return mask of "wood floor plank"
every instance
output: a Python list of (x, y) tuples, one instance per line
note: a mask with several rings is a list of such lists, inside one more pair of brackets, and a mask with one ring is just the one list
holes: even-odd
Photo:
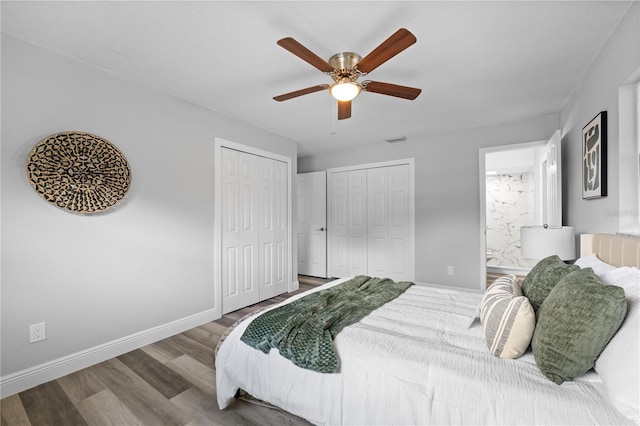
[(182, 334), (180, 334), (164, 339), (167, 343), (182, 351), (185, 354), (207, 366), (213, 367), (214, 363), (214, 351), (216, 343), (212, 341), (209, 345), (205, 345), (194, 340)]
[(216, 388), (215, 369), (203, 364), (187, 355), (183, 355), (183, 356), (169, 362), (166, 365), (192, 383), (211, 397), (215, 398), (216, 392)]
[(197, 388), (192, 388), (171, 399), (171, 402), (184, 411), (191, 413), (192, 419), (186, 424), (191, 426), (204, 425), (225, 426), (231, 424), (239, 424), (242, 419), (237, 413), (223, 412), (219, 409), (215, 400), (208, 395)]
[(165, 398), (169, 399), (177, 395), (190, 388), (191, 384), (178, 374), (143, 351), (141, 350), (135, 350), (117, 357), (125, 365), (162, 394)]
[(0, 417), (2, 426), (7, 426), (11, 425), (20, 426), (30, 426), (31, 424), (18, 394), (7, 397), (1, 400), (0, 405)]
[(288, 412), (275, 408), (271, 408), (242, 401), (238, 401), (239, 403), (234, 405), (232, 409), (245, 419), (244, 424), (250, 424), (264, 426), (282, 426), (286, 425), (293, 426), (310, 426), (309, 422)]
[(224, 315), (224, 316), (215, 321), (217, 323), (226, 327), (228, 327), (234, 324), (236, 320), (235, 320), (231, 318), (227, 315)]
[(69, 398), (74, 404), (89, 397), (106, 389), (106, 387), (92, 371), (88, 369), (84, 369), (60, 378), (57, 381)]
[(32, 426), (79, 425), (86, 425), (86, 422), (57, 381), (53, 380), (20, 393), (20, 398)]
[(164, 340), (162, 340), (143, 347), (141, 349), (154, 358), (160, 362), (165, 363), (171, 360), (183, 355), (183, 352), (174, 346), (169, 344)]
[(216, 342), (214, 334), (209, 331), (205, 328), (196, 327), (190, 330), (183, 332), (182, 335), (190, 338), (197, 342), (202, 344), (210, 348), (214, 342)]
[(96, 365), (91, 368), (112, 392), (130, 409), (133, 414), (145, 424), (150, 425), (181, 425), (186, 423), (184, 414), (179, 410), (166, 398), (117, 359), (112, 359)]
[(227, 328), (227, 326), (224, 326), (216, 322), (211, 322), (204, 324), (197, 328), (202, 328), (206, 330), (214, 336), (215, 340), (216, 343), (222, 335), (223, 335)]
[(85, 399), (76, 404), (79, 411), (87, 422), (92, 426), (123, 426), (121, 425), (133, 426), (144, 425), (119, 398), (114, 395), (108, 388)]

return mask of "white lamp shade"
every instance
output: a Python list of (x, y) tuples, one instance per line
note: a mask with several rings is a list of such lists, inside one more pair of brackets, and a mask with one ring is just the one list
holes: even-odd
[(529, 226), (520, 228), (521, 234), (521, 253), (523, 257), (534, 259), (542, 259), (552, 255), (558, 255), (561, 260), (572, 260), (576, 258), (575, 241), (575, 233), (573, 227), (555, 227)]

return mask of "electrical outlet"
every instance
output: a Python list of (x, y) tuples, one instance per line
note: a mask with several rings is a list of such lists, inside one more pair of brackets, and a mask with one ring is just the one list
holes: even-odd
[(46, 326), (45, 322), (40, 322), (42, 323), (33, 324), (29, 326), (29, 342), (32, 343), (46, 339)]
[(451, 276), (454, 275), (454, 267), (452, 266), (448, 266), (447, 269), (447, 274)]

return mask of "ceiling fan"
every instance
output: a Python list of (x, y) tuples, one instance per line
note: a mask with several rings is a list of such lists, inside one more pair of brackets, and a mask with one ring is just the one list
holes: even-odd
[(338, 100), (338, 120), (351, 118), (351, 101), (362, 91), (375, 93), (413, 100), (421, 93), (421, 89), (381, 82), (371, 81), (356, 82), (360, 77), (366, 75), (384, 63), (416, 42), (416, 37), (408, 30), (401, 28), (363, 58), (355, 52), (343, 52), (335, 54), (326, 61), (321, 58), (291, 37), (287, 37), (280, 40), (276, 43), (329, 76), (335, 81), (331, 84), (321, 84), (280, 95), (272, 98), (277, 101), (283, 101), (304, 95), (328, 89), (333, 97)]

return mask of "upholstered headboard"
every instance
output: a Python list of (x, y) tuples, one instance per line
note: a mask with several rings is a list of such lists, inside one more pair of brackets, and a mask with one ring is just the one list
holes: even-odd
[(640, 237), (631, 236), (616, 234), (581, 234), (580, 239), (580, 256), (584, 256), (593, 253), (597, 255), (599, 259), (614, 266), (634, 266), (640, 268)]

